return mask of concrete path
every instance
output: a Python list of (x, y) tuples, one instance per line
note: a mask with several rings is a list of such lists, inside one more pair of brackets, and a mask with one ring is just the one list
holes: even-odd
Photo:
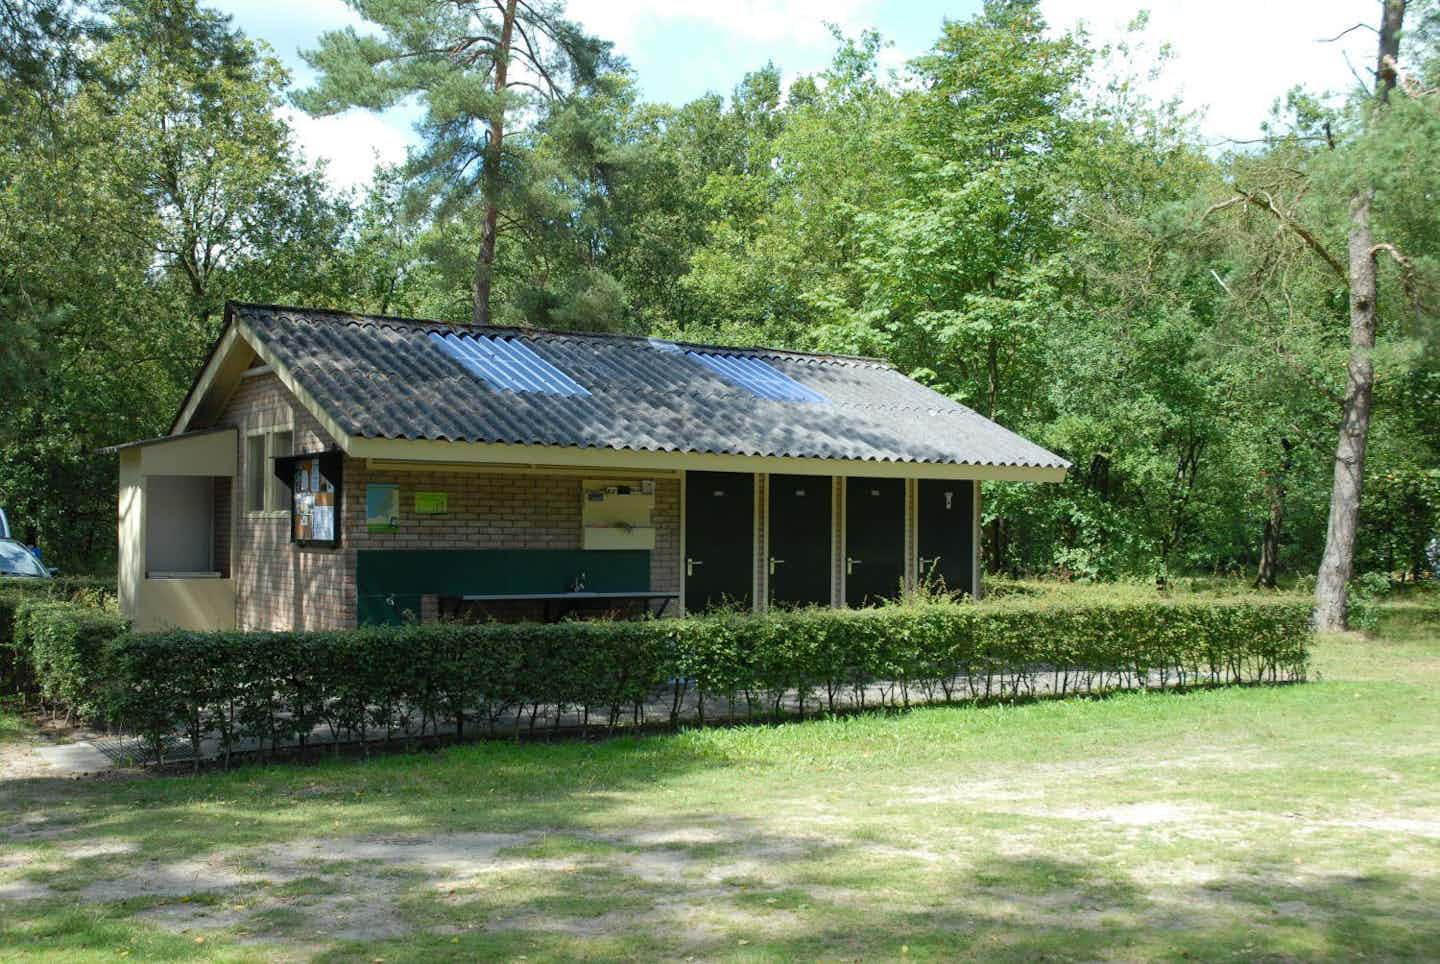
[(87, 742), (72, 743), (38, 747), (34, 751), (35, 755), (44, 761), (53, 769), (56, 776), (82, 776), (106, 771), (115, 768), (115, 762), (91, 743)]

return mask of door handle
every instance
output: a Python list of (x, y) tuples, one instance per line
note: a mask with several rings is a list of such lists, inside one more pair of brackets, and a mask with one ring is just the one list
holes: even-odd
[(774, 576), (776, 569), (774, 568), (778, 565), (785, 564), (785, 560), (771, 557), (769, 564), (769, 574)]
[(686, 563), (687, 567), (687, 576), (693, 576), (694, 571), (694, 567), (703, 565), (703, 561), (687, 557)]
[(853, 574), (853, 568), (857, 565), (862, 564), (862, 560), (851, 557), (847, 557), (846, 562), (846, 574), (848, 575)]

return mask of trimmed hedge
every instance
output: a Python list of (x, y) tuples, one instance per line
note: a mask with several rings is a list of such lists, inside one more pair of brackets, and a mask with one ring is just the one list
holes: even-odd
[(15, 644), (14, 635), (15, 619), (18, 608), (25, 597), (17, 593), (8, 591), (4, 583), (0, 583), (0, 695), (16, 692), (25, 692), (32, 688), (32, 683), (28, 669), (28, 664)]
[(37, 694), (46, 706), (88, 719), (102, 719), (108, 712), (106, 682), (112, 644), (130, 628), (126, 620), (99, 607), (52, 597), (44, 593), (18, 593), (0, 590), (0, 678), (6, 690)]
[(394, 732), (435, 732), (439, 721), (454, 722), (463, 733), (467, 718), (494, 732), (500, 718), (515, 714), (533, 729), (541, 707), (576, 709), (610, 727), (664, 695), (674, 723), (689, 691), (777, 715), (787, 695), (806, 705), (835, 710), (838, 701), (864, 704), (867, 689), (881, 683), (881, 701), (890, 705), (960, 696), (1007, 697), (1050, 691), (1062, 694), (1150, 686), (1170, 687), (1303, 679), (1306, 674), (1309, 609), (1307, 601), (1248, 599), (1231, 602), (928, 604), (855, 611), (812, 610), (763, 616), (726, 615), (682, 620), (545, 624), (432, 624), (326, 633), (175, 633), (123, 636), (110, 647), (104, 700), (112, 720), (145, 737), (158, 761), (169, 733), (185, 732), (197, 747), (202, 737), (216, 735), (226, 756), (244, 740), (265, 749), (303, 741), (318, 726), (338, 737), (369, 739)]
[(613, 728), (627, 715), (639, 720), (644, 705), (663, 697), (676, 724), (688, 697), (700, 696), (700, 723), (707, 699), (777, 717), (788, 697), (802, 712), (879, 701), (892, 706), (922, 700), (1097, 692), (1119, 688), (1189, 686), (1305, 678), (1309, 635), (1309, 600), (1267, 597), (1172, 601), (1017, 599), (981, 604), (926, 603), (852, 611), (806, 610), (757, 617), (737, 614), (679, 620), (542, 624), (428, 624), (322, 633), (197, 633), (129, 634), (124, 620), (103, 608), (0, 587), (0, 668), (6, 687), (38, 692), (49, 706), (144, 736), (155, 759), (162, 760), (166, 738), (180, 731), (195, 743), (214, 735), (226, 755), (243, 744), (268, 749), (304, 741), (319, 726), (339, 740), (436, 730), (441, 721), (495, 732), (501, 720), (533, 729), (543, 707), (580, 711), (586, 721)]
[(41, 579), (17, 577), (0, 577), (0, 593), (14, 593), (29, 596), (42, 596), (65, 599), (83, 598), (88, 599), (97, 599), (118, 594), (116, 579), (111, 577), (63, 575), (48, 579)]

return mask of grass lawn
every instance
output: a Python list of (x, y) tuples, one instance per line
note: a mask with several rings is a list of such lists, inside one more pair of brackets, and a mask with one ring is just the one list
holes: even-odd
[(1440, 625), (1401, 611), (1387, 616), (1381, 639), (1330, 639), (1318, 646), (1314, 684), (1008, 706), (946, 708), (781, 726), (702, 731), (593, 745), (469, 745), (440, 753), (177, 778), (75, 783), (33, 777), (0, 781), (0, 959), (298, 959), (396, 961), (443, 958), (989, 958), (1423, 958), (1440, 955)]
[(0, 742), (17, 738), (28, 733), (30, 729), (20, 714), (16, 712), (0, 700)]

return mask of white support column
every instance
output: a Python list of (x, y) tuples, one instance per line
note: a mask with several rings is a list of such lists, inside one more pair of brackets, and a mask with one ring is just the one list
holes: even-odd
[(847, 479), (838, 475), (835, 479), (836, 486), (837, 540), (838, 544), (835, 607), (840, 608), (847, 608), (846, 560), (848, 551), (848, 537), (846, 520), (847, 504)]
[(982, 598), (981, 508), (981, 484), (978, 479), (973, 481), (972, 573), (972, 598), (978, 600)]
[(830, 567), (831, 604), (832, 608), (843, 606), (843, 588), (842, 581), (843, 573), (840, 563), (842, 556), (842, 527), (841, 503), (842, 481), (840, 477), (832, 476), (830, 480), (832, 513)]
[(904, 495), (905, 504), (904, 523), (904, 556), (903, 578), (906, 592), (914, 592), (919, 578), (917, 561), (918, 531), (918, 480), (909, 477), (905, 480)]
[(679, 596), (677, 610), (681, 617), (686, 616), (685, 601), (686, 596), (687, 558), (687, 486), (688, 472), (681, 472), (680, 477), (679, 493), (680, 505), (679, 541)]
[(754, 521), (752, 547), (752, 612), (759, 614), (768, 609), (768, 546), (769, 540), (767, 512), (768, 474), (756, 472), (753, 477), (754, 485)]

